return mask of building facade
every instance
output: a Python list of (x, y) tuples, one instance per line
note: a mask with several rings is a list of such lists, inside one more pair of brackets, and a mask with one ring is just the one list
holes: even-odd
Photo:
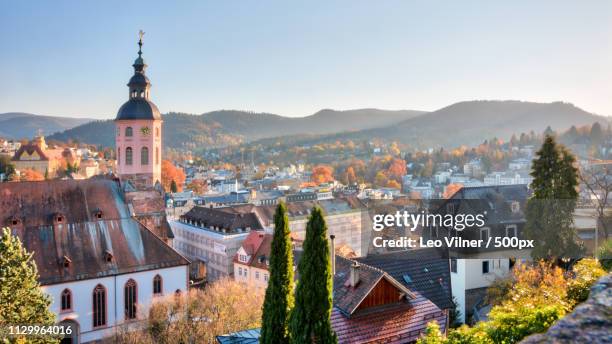
[(145, 74), (147, 65), (142, 57), (142, 35), (139, 44), (140, 48), (138, 53), (138, 57), (133, 64), (134, 73), (127, 85), (129, 89), (129, 100), (121, 106), (115, 119), (116, 139), (117, 172), (120, 178), (133, 180), (135, 183), (147, 186), (152, 186), (161, 181), (162, 119), (161, 115), (157, 107), (150, 99), (151, 82)]

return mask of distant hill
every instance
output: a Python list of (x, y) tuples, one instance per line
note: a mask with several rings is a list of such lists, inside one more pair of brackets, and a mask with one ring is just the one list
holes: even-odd
[(506, 140), (510, 138), (512, 134), (533, 131), (541, 133), (549, 126), (554, 130), (561, 131), (568, 129), (572, 126), (590, 125), (596, 122), (608, 125), (609, 119), (603, 116), (599, 116), (585, 111), (569, 103), (558, 102), (548, 103), (540, 103), (516, 101), (465, 101), (448, 106), (441, 109), (408, 119), (394, 125), (347, 134), (334, 135), (334, 138), (343, 137), (358, 139), (365, 139), (376, 137), (400, 141), (422, 147), (452, 147), (460, 145), (476, 145), (487, 139), (495, 137)]
[[(163, 116), (164, 122), (163, 140), (166, 146), (178, 149), (185, 148), (190, 149), (211, 146), (215, 147), (277, 136), (303, 134), (319, 135), (375, 128), (379, 126), (391, 125), (425, 113), (421, 111), (405, 110), (392, 111), (373, 109), (359, 109), (346, 111), (322, 110), (310, 116), (295, 118), (287, 117), (266, 113), (255, 113), (231, 110), (221, 110), (198, 115), (179, 113), (171, 113)], [(50, 136), (49, 138), (62, 141), (75, 140), (92, 144), (110, 146), (114, 145), (114, 127), (111, 120), (90, 122)]]
[(12, 139), (21, 139), (25, 138), (30, 139), (40, 130), (46, 135), (72, 128), (92, 121), (90, 118), (81, 118), (59, 117), (35, 115), (27, 113), (12, 112), (10, 113), (0, 113), (0, 137)]

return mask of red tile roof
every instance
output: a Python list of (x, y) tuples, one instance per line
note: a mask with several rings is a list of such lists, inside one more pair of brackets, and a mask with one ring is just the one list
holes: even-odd
[(445, 332), (446, 322), (446, 313), (442, 311), (431, 302), (419, 294), (415, 299), (393, 304), (370, 308), (358, 311), (350, 317), (345, 316), (339, 308), (334, 308), (331, 316), (332, 326), (338, 338), (338, 343), (407, 343), (417, 340), (425, 329), (428, 322), (435, 320), (439, 323), (441, 330)]
[(234, 257), (234, 262), (245, 265), (262, 269), (268, 269), (268, 262), (270, 254), (273, 235), (265, 233), (262, 231), (252, 231), (242, 243), (242, 247), (250, 257), (250, 259), (247, 263), (239, 261), (238, 252)]

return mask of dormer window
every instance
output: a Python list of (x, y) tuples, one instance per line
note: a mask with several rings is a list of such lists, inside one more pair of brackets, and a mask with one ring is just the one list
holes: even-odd
[(57, 224), (63, 224), (65, 221), (65, 217), (61, 214), (57, 213), (54, 218), (54, 222)]
[(104, 254), (104, 258), (107, 263), (111, 263), (113, 260), (113, 255), (110, 251), (106, 250)]
[(101, 220), (103, 216), (102, 212), (100, 210), (96, 210), (94, 213), (94, 218), (97, 220)]
[(66, 256), (63, 256), (62, 263), (64, 268), (68, 268), (70, 267), (72, 262), (71, 259)]
[(11, 217), (6, 221), (9, 225), (16, 226), (20, 224), (21, 224), (21, 220), (17, 217)]
[(239, 255), (239, 261), (244, 262), (244, 263), (248, 262), (248, 256), (246, 255)]

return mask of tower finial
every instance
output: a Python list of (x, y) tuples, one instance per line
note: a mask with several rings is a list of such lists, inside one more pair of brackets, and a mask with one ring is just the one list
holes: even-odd
[(143, 30), (139, 30), (139, 39), (138, 46), (139, 44), (139, 49), (138, 53), (140, 57), (142, 55), (142, 51), (141, 51), (143, 43), (142, 42), (143, 37), (145, 33)]

